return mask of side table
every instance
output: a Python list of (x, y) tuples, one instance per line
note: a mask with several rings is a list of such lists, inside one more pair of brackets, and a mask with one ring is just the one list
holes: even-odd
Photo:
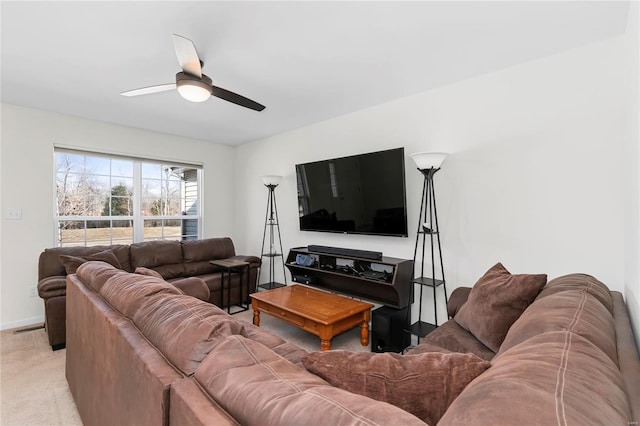
[[(224, 309), (225, 293), (225, 280), (227, 283), (228, 288), (227, 303), (227, 313), (232, 314), (247, 311), (249, 308), (249, 262), (241, 261), (233, 259), (220, 259), (210, 261), (209, 263), (222, 269), (220, 293), (222, 309)], [(233, 305), (239, 307), (241, 308), (231, 313), (231, 276), (232, 272), (238, 272), (240, 275), (240, 303)], [(245, 292), (246, 287), (246, 297), (244, 296)]]

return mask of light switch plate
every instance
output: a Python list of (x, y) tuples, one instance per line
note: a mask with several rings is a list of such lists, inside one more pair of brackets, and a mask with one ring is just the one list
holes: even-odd
[(5, 213), (5, 217), (6, 219), (15, 220), (21, 220), (22, 218), (22, 212), (21, 208), (7, 208)]

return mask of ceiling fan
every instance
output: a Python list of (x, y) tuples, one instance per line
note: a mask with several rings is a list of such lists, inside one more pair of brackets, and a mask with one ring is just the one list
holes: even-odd
[(173, 34), (173, 38), (174, 48), (182, 71), (176, 74), (176, 82), (158, 85), (122, 92), (121, 95), (126, 96), (135, 96), (156, 93), (176, 89), (183, 98), (193, 102), (202, 102), (214, 96), (247, 108), (259, 111), (265, 110), (264, 106), (252, 100), (235, 93), (219, 87), (212, 85), (212, 79), (201, 72), (204, 64), (199, 58), (195, 46), (192, 41), (179, 35)]

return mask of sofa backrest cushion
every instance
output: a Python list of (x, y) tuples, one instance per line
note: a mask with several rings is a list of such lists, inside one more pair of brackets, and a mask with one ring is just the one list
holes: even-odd
[(538, 299), (550, 296), (554, 294), (571, 290), (576, 290), (582, 292), (586, 292), (590, 298), (597, 300), (613, 315), (613, 302), (611, 293), (607, 286), (592, 276), (586, 274), (574, 273), (555, 278), (549, 282), (541, 291), (537, 298)]
[(63, 247), (47, 248), (40, 254), (38, 264), (38, 280), (51, 276), (65, 276), (66, 272), (65, 268), (60, 258), (60, 255), (67, 255), (71, 256), (84, 257), (110, 249), (115, 255), (123, 270), (130, 272), (132, 271), (129, 255), (129, 245), (114, 245), (112, 246), (68, 247)]
[(99, 261), (88, 261), (81, 264), (76, 271), (78, 278), (85, 284), (97, 293), (99, 293), (104, 284), (111, 278), (115, 276), (120, 276), (128, 274), (128, 273), (118, 269), (105, 262)]
[(440, 421), (439, 426), (471, 424), (485, 425), (502, 424), (509, 425), (530, 424), (534, 418), (536, 424), (555, 425), (589, 424), (598, 425), (626, 425), (631, 421), (628, 400), (624, 391), (621, 373), (613, 362), (598, 348), (586, 339), (567, 330), (540, 334), (496, 356), (492, 362), (492, 367), (474, 380), (468, 386), (451, 405)]
[(110, 277), (104, 284), (98, 292), (111, 306), (127, 318), (132, 319), (148, 298), (158, 294), (169, 294), (182, 295), (183, 293), (173, 285), (155, 277), (129, 273), (123, 273)]
[[(538, 297), (526, 310), (510, 329), (498, 353), (502, 353), (532, 337), (548, 331), (569, 331), (580, 335), (588, 340), (604, 352), (617, 366), (618, 360), (615, 325), (613, 316), (607, 308), (607, 304), (612, 304), (610, 295), (598, 294), (604, 285), (593, 279), (584, 279), (588, 276), (580, 274), (560, 277), (550, 281)], [(580, 285), (573, 284), (581, 281)]]
[(473, 334), (477, 339), (494, 352), (498, 351), (509, 329), (526, 308), (535, 298), (547, 282), (547, 274), (512, 274), (500, 262), (491, 268), (479, 279), (470, 292), (467, 300), (453, 318), (461, 326)]
[(306, 369), (326, 380), (332, 385), (345, 390), (389, 403), (415, 415), (429, 425), (436, 425), (451, 403), (473, 379), (490, 367), (491, 363), (471, 354), (430, 352), (414, 355), (403, 355), (392, 353), (355, 352), (339, 350), (322, 352), (311, 352), (302, 359)]
[(182, 241), (182, 248), (185, 271), (187, 275), (198, 275), (212, 273), (218, 269), (209, 263), (210, 260), (223, 259), (229, 258), (235, 256), (235, 249), (232, 240), (227, 237), (223, 238), (214, 238), (199, 240), (188, 240)]
[(162, 295), (148, 299), (132, 318), (134, 323), (151, 343), (159, 349), (171, 362), (175, 366), (186, 375), (192, 374), (201, 362), (217, 344), (227, 336), (241, 333), (245, 323), (235, 319), (216, 306), (186, 295), (174, 296)]
[(213, 350), (197, 369), (194, 378), (215, 401), (242, 425), (300, 425), (316, 423), (330, 425), (383, 425), (387, 424), (424, 425), (422, 421), (409, 413), (391, 405), (333, 387), (319, 377), (291, 363), (256, 341), (239, 336), (229, 336)]
[(183, 265), (182, 249), (180, 241), (159, 240), (132, 244), (130, 247), (131, 263), (133, 268), (142, 267), (150, 268), (160, 273), (165, 280), (173, 278), (185, 276), (185, 271)]

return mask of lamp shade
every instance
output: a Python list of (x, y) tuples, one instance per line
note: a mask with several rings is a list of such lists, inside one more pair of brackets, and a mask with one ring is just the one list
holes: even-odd
[(436, 169), (440, 168), (442, 164), (449, 154), (448, 153), (434, 152), (436, 153), (423, 152), (415, 153), (408, 155), (413, 159), (416, 164), (418, 169), (421, 170)]
[(277, 186), (280, 182), (282, 178), (282, 176), (274, 175), (266, 175), (261, 177), (262, 180), (265, 186)]

